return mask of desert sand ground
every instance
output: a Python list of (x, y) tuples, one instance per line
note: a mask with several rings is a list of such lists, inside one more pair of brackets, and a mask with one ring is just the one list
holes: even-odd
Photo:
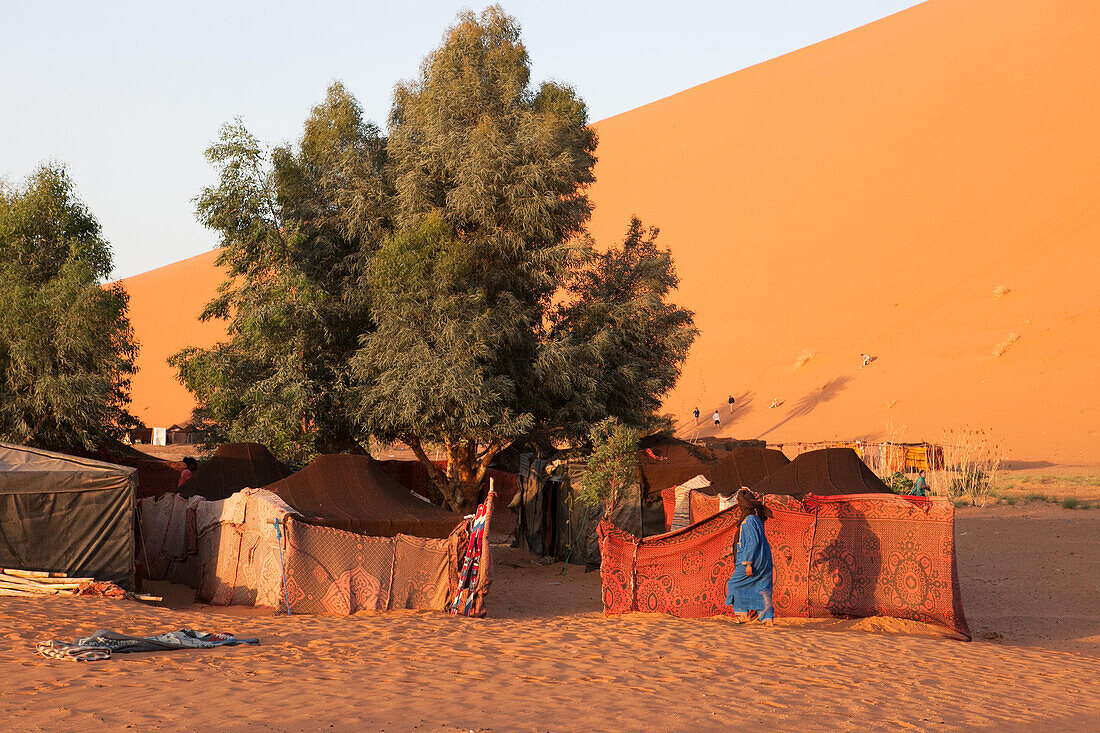
[[(999, 729), (1095, 730), (1100, 723), (1100, 559), (1094, 545), (1100, 533), (1100, 510), (1067, 510), (1045, 503), (960, 510), (956, 529), (964, 603), (975, 638), (969, 643), (951, 640), (933, 627), (889, 619), (780, 621), (774, 629), (652, 615), (605, 618), (600, 609), (599, 574), (549, 564), (513, 549), (495, 548), (496, 575), (486, 619), (463, 619), (427, 612), (289, 618), (249, 609), (214, 609), (194, 604), (180, 586), (168, 586), (166, 608), (102, 599), (0, 599), (5, 634), (0, 646), (0, 673), (5, 681), (0, 710), (6, 728), (19, 730), (170, 729), (571, 731), (576, 730), (916, 730)], [(41, 659), (32, 650), (36, 639), (71, 639), (103, 627), (130, 633), (153, 633), (183, 627), (261, 637), (262, 646), (115, 657), (105, 662), (81, 664)]]

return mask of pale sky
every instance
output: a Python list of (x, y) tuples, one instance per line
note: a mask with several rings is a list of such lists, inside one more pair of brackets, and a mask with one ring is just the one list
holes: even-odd
[[(16, 184), (42, 160), (66, 162), (82, 198), (99, 220), (115, 254), (115, 277), (125, 277), (207, 251), (216, 245), (216, 236), (196, 223), (192, 198), (215, 178), (203, 154), (223, 123), (239, 115), (253, 133), (270, 145), (297, 139), (310, 108), (321, 100), (330, 81), (341, 79), (363, 105), (366, 117), (384, 126), (395, 81), (414, 77), (422, 56), (438, 45), (445, 30), (462, 8), (481, 9), (485, 5), (445, 1), (369, 2), (65, 2), (0, 0), (0, 176)], [(500, 4), (521, 22), (535, 80), (553, 79), (571, 83), (587, 102), (594, 122), (844, 32), (917, 4), (916, 0), (727, 0), (723, 2), (663, 1), (503, 0)]]

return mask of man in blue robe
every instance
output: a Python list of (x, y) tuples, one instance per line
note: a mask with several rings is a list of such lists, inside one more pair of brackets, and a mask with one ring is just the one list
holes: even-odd
[(737, 495), (737, 504), (743, 517), (736, 534), (734, 548), (736, 564), (734, 571), (727, 584), (726, 604), (731, 606), (741, 622), (755, 617), (766, 624), (771, 624), (774, 617), (772, 602), (772, 584), (773, 568), (771, 550), (764, 531), (763, 520), (771, 517), (771, 512), (747, 490), (741, 489)]

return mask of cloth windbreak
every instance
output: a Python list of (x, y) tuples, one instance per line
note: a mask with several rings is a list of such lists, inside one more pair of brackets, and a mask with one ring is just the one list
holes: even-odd
[[(763, 525), (773, 556), (773, 601), (777, 617), (890, 616), (941, 625), (969, 640), (970, 634), (962, 608), (955, 557), (953, 504), (942, 498), (907, 497), (876, 495), (823, 497), (809, 496), (803, 502), (787, 496), (764, 496), (774, 516)], [(604, 522), (600, 527), (604, 613), (615, 614), (637, 611), (658, 611), (686, 617), (701, 617), (733, 613), (725, 601), (726, 584), (733, 572), (732, 541), (741, 511), (735, 506), (678, 532), (639, 539)]]

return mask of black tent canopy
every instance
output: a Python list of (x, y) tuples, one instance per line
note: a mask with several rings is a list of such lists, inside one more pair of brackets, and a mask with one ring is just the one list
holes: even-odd
[(70, 575), (113, 581), (127, 589), (133, 590), (133, 517), (136, 480), (133, 468), (12, 444), (0, 443), (0, 567), (64, 572)]

